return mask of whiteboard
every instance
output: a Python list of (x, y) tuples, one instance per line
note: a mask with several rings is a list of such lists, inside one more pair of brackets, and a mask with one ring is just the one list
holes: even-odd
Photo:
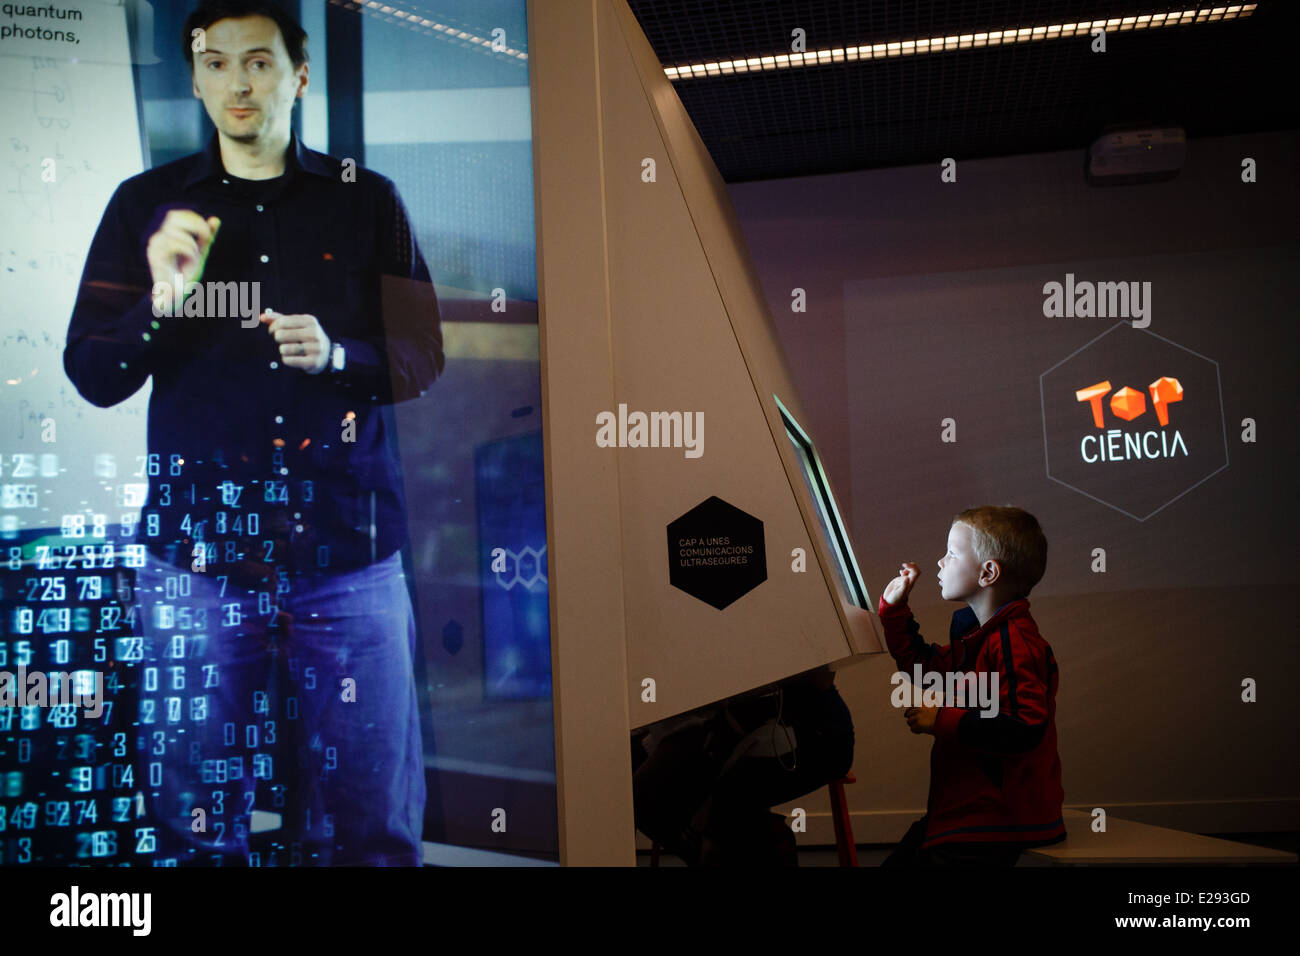
[[(139, 513), (138, 489), (125, 489), (125, 483), (145, 483), (137, 456), (144, 456), (148, 384), (132, 398), (111, 409), (99, 409), (82, 400), (63, 371), (62, 354), (79, 280), (91, 239), (111, 195), (121, 181), (141, 172), (144, 164), (125, 7), (119, 3), (83, 0), (53, 7), (14, 3), (15, 12), (64, 11), (66, 20), (38, 14), (0, 17), (0, 33), (8, 26), (12, 33), (0, 41), (0, 320), (0, 542), (36, 528), (59, 530), (66, 514), (83, 514), (88, 535), (94, 514), (106, 514), (111, 534), (125, 513)], [(53, 432), (41, 425), (52, 419)]]

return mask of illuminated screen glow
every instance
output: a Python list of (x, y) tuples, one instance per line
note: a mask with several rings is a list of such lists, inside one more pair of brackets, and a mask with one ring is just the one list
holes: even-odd
[(800, 474), (809, 493), (820, 528), (822, 539), (831, 557), (833, 569), (844, 593), (851, 602), (862, 608), (870, 608), (868, 596), (846, 531), (840, 518), (830, 486), (810, 438), (785, 407), (775, 395), (787, 436), (795, 452)]

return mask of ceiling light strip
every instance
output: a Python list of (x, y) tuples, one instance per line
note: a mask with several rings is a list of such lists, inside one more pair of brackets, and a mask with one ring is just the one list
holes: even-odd
[(484, 38), (457, 28), (439, 23), (387, 3), (365, 0), (349, 3), (342, 0), (329, 0), (332, 4), (359, 11), (372, 16), (388, 16), (404, 22), (408, 26), (426, 33), (439, 32), (451, 39), (456, 39), (479, 45), (491, 52), (496, 52), (525, 61), (529, 58), (527, 52), (510, 47), (497, 51), (492, 51), (492, 38)]
[(797, 53), (763, 56), (679, 66), (665, 67), (664, 72), (672, 80), (694, 79), (699, 77), (778, 70), (831, 63), (878, 59), (1090, 35), (1095, 29), (1109, 32), (1149, 29), (1242, 18), (1253, 14), (1258, 3), (1223, 5), (1033, 27), (1025, 27), (835, 48)]

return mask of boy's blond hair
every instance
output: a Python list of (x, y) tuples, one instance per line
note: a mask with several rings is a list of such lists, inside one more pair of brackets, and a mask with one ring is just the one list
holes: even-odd
[(974, 554), (980, 563), (992, 559), (999, 563), (1002, 577), (1015, 597), (1026, 597), (1043, 576), (1046, 567), (1047, 540), (1036, 518), (1022, 509), (1010, 506), (980, 506), (963, 511), (954, 517), (953, 523), (961, 523), (970, 528)]

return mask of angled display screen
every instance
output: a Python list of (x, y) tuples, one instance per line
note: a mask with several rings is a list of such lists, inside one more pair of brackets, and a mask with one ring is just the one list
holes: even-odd
[(869, 609), (870, 603), (848, 536), (841, 519), (828, 481), (810, 438), (785, 407), (778, 396), (774, 396), (780, 410), (786, 434), (794, 449), (800, 472), (814, 506), (823, 540), (831, 557), (833, 568), (844, 592), (855, 605)]

